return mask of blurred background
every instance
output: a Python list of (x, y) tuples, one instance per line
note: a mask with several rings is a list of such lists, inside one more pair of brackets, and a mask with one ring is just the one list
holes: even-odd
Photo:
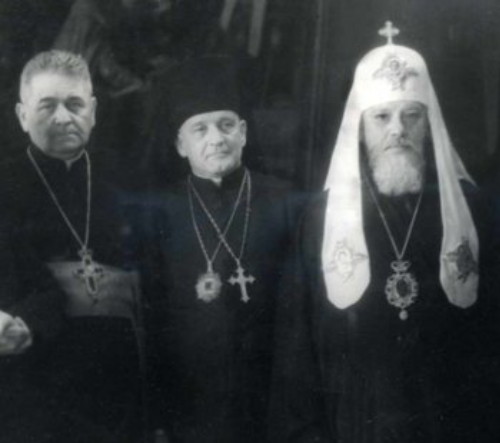
[(3, 121), (0, 139), (4, 158), (25, 149), (27, 140), (20, 130), (14, 113), (20, 72), (25, 62), (37, 52), (55, 47), (81, 52), (90, 64), (99, 105), (97, 123), (91, 142), (97, 158), (109, 171), (109, 176), (120, 186), (135, 188), (150, 185), (160, 186), (178, 178), (187, 170), (171, 145), (159, 99), (170, 67), (189, 58), (207, 54), (229, 54), (240, 67), (242, 91), (250, 133), (245, 155), (246, 164), (256, 169), (290, 180), (303, 189), (319, 189), (322, 185), (356, 64), (364, 53), (383, 42), (377, 31), (390, 19), (401, 32), (395, 41), (419, 50), (427, 61), (452, 139), (469, 170), (479, 183), (486, 182), (497, 173), (499, 161), (500, 1), (490, 0), (229, 0), (0, 0), (0, 114)]

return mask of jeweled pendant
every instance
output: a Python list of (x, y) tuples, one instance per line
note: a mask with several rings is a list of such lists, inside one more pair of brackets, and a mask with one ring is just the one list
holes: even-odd
[(396, 260), (391, 263), (391, 267), (394, 271), (394, 273), (388, 277), (385, 288), (387, 299), (390, 304), (401, 310), (398, 317), (403, 321), (408, 319), (408, 313), (407, 308), (413, 304), (418, 295), (418, 283), (411, 273), (407, 272), (411, 264), (409, 261)]
[(198, 279), (196, 286), (197, 298), (207, 303), (211, 302), (219, 296), (222, 288), (222, 283), (219, 274), (209, 270), (205, 273), (201, 275)]

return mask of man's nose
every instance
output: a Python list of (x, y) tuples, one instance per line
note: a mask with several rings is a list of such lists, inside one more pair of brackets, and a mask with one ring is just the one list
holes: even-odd
[(405, 124), (400, 115), (396, 115), (391, 119), (389, 128), (390, 134), (390, 135), (394, 137), (398, 137), (404, 135), (406, 130)]
[(224, 138), (219, 128), (215, 125), (209, 125), (208, 128), (207, 135), (207, 139), (210, 144), (216, 145), (220, 145), (224, 142)]
[(63, 104), (59, 104), (56, 108), (53, 116), (54, 118), (55, 123), (63, 124), (71, 120), (71, 116), (68, 110)]

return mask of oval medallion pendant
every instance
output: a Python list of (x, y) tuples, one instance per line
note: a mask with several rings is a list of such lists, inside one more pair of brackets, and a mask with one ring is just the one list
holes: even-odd
[(418, 295), (418, 283), (411, 273), (407, 272), (411, 264), (409, 261), (396, 260), (391, 263), (391, 267), (394, 271), (394, 273), (388, 277), (385, 288), (385, 292), (389, 303), (400, 310), (399, 316), (401, 320), (406, 320), (408, 316), (407, 308), (413, 304)]
[(196, 286), (197, 298), (207, 303), (212, 301), (218, 297), (221, 291), (222, 283), (219, 274), (209, 271), (199, 276)]

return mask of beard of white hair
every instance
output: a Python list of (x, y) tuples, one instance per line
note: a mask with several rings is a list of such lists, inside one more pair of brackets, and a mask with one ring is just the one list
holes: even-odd
[(397, 151), (390, 150), (376, 156), (368, 153), (369, 161), (373, 179), (380, 193), (389, 196), (400, 196), (406, 194), (412, 194), (420, 192), (422, 188), (425, 176), (425, 161), (422, 155), (413, 148), (406, 147), (405, 150)]

